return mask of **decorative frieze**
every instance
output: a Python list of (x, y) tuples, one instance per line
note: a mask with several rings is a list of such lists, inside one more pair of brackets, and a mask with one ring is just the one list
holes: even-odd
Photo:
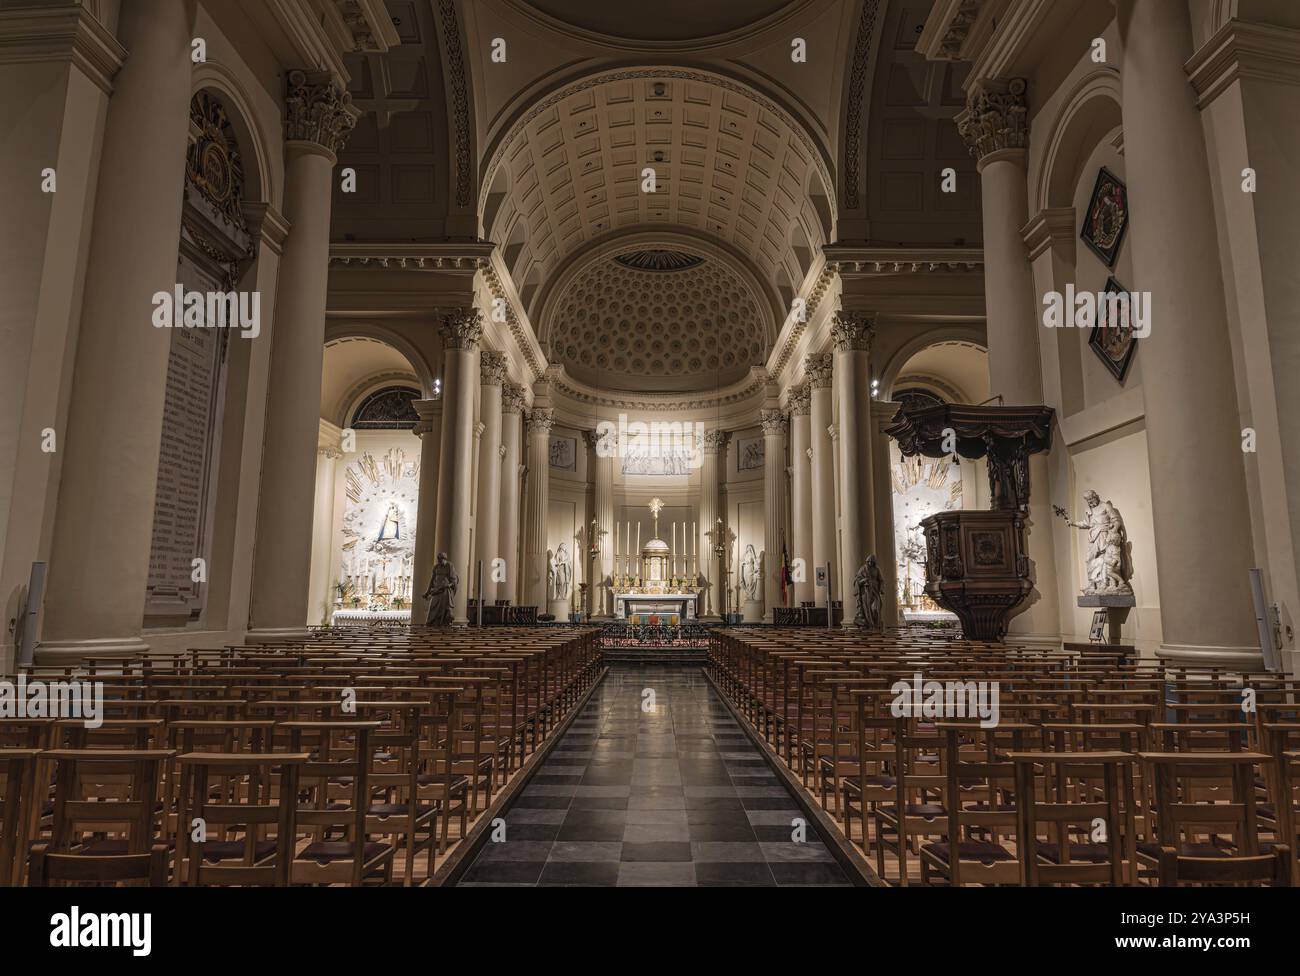
[(329, 72), (295, 70), (288, 72), (284, 123), (286, 140), (311, 142), (336, 155), (341, 151), (361, 112), (352, 104), (351, 95), (333, 80)]
[(958, 129), (972, 156), (978, 160), (994, 152), (1010, 149), (1022, 149), (1026, 148), (1029, 131), (1027, 99), (1027, 82), (1022, 77), (1007, 81), (987, 80), (974, 85), (969, 93), (965, 110), (956, 117)]

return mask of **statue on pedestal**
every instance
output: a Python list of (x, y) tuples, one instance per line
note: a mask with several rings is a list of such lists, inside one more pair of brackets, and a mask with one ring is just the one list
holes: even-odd
[(1084, 496), (1088, 509), (1086, 521), (1072, 522), (1064, 509), (1054, 506), (1055, 512), (1066, 520), (1070, 526), (1088, 531), (1088, 542), (1085, 557), (1088, 578), (1083, 593), (1087, 595), (1132, 595), (1131, 581), (1133, 571), (1126, 531), (1122, 516), (1109, 500), (1102, 502), (1096, 491), (1088, 490)]
[(459, 582), (458, 575), (454, 566), (449, 560), (445, 552), (438, 552), (429, 585), (423, 596), (430, 601), (426, 622), (427, 626), (450, 626), (453, 619), (453, 605)]
[(570, 591), (572, 572), (569, 555), (565, 544), (561, 543), (553, 558), (553, 597), (557, 600), (568, 600), (570, 596)]
[(854, 585), (856, 600), (855, 624), (860, 628), (875, 630), (883, 630), (882, 607), (884, 580), (878, 567), (876, 555), (871, 554), (855, 576)]
[(755, 547), (751, 544), (746, 546), (745, 553), (740, 568), (739, 584), (747, 600), (756, 602), (760, 599), (761, 587), (761, 577), (758, 558)]

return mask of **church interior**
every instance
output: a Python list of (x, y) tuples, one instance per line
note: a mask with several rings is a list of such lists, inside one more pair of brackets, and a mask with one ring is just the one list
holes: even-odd
[(0, 0), (0, 600), (0, 884), (34, 887), (899, 886), (1282, 887), (1300, 883), (1300, 384), (1300, 276), (1300, 4), (1272, 0), (663, 0), (651, 6), (583, 0)]

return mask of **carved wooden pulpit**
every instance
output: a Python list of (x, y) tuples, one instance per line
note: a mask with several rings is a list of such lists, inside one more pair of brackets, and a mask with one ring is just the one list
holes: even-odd
[(1008, 620), (1032, 591), (1025, 534), (1030, 494), (1029, 456), (1050, 449), (1053, 409), (1045, 406), (1021, 406), (940, 404), (931, 406), (904, 406), (885, 433), (894, 438), (905, 456), (986, 458), (992, 504), (989, 511), (963, 510), (940, 512), (921, 521), (927, 542), (925, 594), (958, 617), (965, 637), (971, 640), (1001, 640), (1006, 634)]

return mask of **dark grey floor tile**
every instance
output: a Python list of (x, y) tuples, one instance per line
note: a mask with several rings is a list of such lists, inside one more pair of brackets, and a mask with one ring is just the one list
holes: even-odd
[(691, 846), (689, 842), (666, 842), (632, 843), (624, 842), (621, 854), (622, 861), (643, 861), (654, 862), (691, 861)]
[(696, 861), (695, 866), (697, 884), (701, 886), (732, 886), (736, 885), (757, 886), (774, 886), (776, 882), (772, 873), (767, 864), (763, 862), (702, 862)]

